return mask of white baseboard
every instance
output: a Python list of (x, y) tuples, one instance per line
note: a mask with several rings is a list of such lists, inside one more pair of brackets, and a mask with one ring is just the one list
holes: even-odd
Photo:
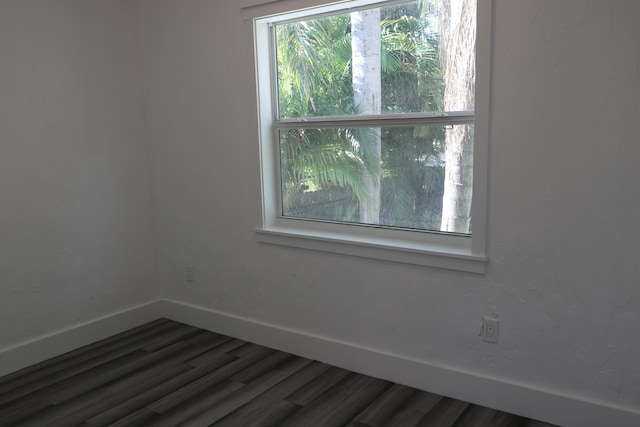
[(55, 332), (8, 348), (0, 349), (0, 376), (10, 373), (57, 356), (80, 347), (84, 346), (127, 330), (144, 324), (162, 317), (160, 301), (154, 301), (67, 328)]
[(632, 427), (640, 426), (640, 411), (634, 408), (618, 407), (608, 404), (516, 383), (482, 376), (474, 373), (461, 371), (450, 367), (438, 366), (429, 362), (308, 333), (279, 325), (272, 324), (174, 301), (163, 300), (159, 303), (162, 316), (170, 319), (323, 362), (353, 371), (403, 384), (454, 398), (567, 427), (603, 426)]

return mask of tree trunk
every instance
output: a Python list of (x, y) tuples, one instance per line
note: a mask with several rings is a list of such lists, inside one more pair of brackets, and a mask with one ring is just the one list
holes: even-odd
[[(351, 12), (352, 58), (352, 84), (354, 96), (354, 105), (358, 114), (379, 114), (381, 110), (381, 52), (380, 9), (375, 9)], [(362, 132), (365, 136), (361, 142), (360, 150), (367, 168), (363, 184), (369, 197), (365, 200), (360, 200), (360, 223), (378, 224), (381, 200), (380, 191), (381, 133), (379, 128), (368, 132)]]
[[(443, 0), (442, 5), (442, 19), (440, 25), (441, 46), (440, 52), (444, 70), (445, 86), (444, 111), (461, 111), (474, 109), (475, 84), (476, 0)], [(441, 231), (465, 233), (470, 232), (473, 173), (473, 125), (458, 125), (446, 131), (445, 146), (445, 179), (441, 225)]]

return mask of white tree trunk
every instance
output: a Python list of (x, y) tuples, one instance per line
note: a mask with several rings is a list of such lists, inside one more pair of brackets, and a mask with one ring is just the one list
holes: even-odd
[[(441, 40), (441, 57), (444, 68), (445, 85), (444, 104), (445, 111), (474, 110), (475, 80), (476, 0), (442, 0), (442, 19), (440, 28)], [(442, 231), (466, 233), (470, 232), (473, 173), (473, 126), (458, 126), (446, 131), (445, 148), (445, 178), (441, 227)]]
[[(381, 110), (381, 47), (380, 14), (379, 8), (351, 13), (352, 55), (352, 83), (354, 95), (354, 102), (357, 113), (362, 114), (379, 114)], [(369, 196), (367, 200), (360, 200), (360, 222), (375, 224), (379, 224), (380, 200), (380, 190), (381, 134), (380, 129), (375, 129), (370, 133), (366, 133), (367, 137), (361, 143), (369, 145), (361, 148), (368, 170), (363, 183)]]

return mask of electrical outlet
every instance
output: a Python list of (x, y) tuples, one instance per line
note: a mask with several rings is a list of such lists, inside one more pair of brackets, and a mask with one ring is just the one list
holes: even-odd
[(483, 317), (482, 327), (480, 335), (484, 341), (494, 343), (498, 343), (499, 331), (499, 319), (487, 316)]
[(194, 265), (187, 265), (186, 270), (186, 278), (188, 283), (193, 283), (194, 281)]

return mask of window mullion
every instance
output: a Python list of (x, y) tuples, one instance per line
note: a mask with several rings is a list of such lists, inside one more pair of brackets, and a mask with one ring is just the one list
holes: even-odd
[(449, 125), (474, 124), (474, 111), (459, 111), (461, 112), (418, 114), (374, 115), (350, 116), (312, 117), (289, 119), (280, 119), (275, 121), (274, 125), (276, 129), (308, 129), (348, 127), (350, 128), (365, 127), (401, 127), (427, 125)]

